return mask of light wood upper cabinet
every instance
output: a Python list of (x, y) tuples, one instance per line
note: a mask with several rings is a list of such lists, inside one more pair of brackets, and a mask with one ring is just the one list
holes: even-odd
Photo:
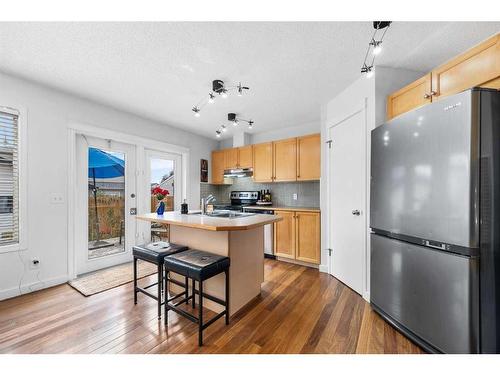
[(257, 144), (253, 146), (253, 177), (256, 182), (273, 182), (273, 146), (271, 141), (267, 143)]
[(284, 181), (297, 181), (297, 138), (292, 138), (273, 142), (273, 166), (274, 176), (273, 180), (277, 182)]
[(295, 258), (301, 261), (318, 264), (320, 263), (320, 214), (315, 212), (296, 212), (296, 226), (295, 224), (296, 232), (296, 245), (295, 250), (296, 254)]
[(305, 136), (297, 138), (297, 180), (301, 181), (310, 180), (319, 180), (321, 173), (321, 138), (320, 134), (312, 134), (314, 135)]
[(224, 175), (223, 177), (225, 166), (225, 154), (224, 150), (219, 150), (217, 151), (213, 151), (212, 154), (212, 158), (211, 162), (212, 166), (212, 183), (215, 184), (223, 184), (224, 182)]
[(224, 165), (225, 169), (233, 169), (238, 168), (238, 149), (236, 148), (229, 148), (231, 149), (227, 149), (223, 150), (224, 154), (224, 161), (225, 159)]
[(457, 93), (475, 86), (480, 86), (490, 81), (494, 80), (500, 76), (500, 33), (479, 44), (466, 52), (456, 57), (432, 71), (432, 89), (435, 93), (433, 99), (443, 97)]
[(418, 80), (406, 86), (387, 97), (387, 120), (435, 100), (478, 86), (500, 89), (500, 33), (499, 33), (435, 69), (430, 73)]
[(239, 147), (238, 150), (238, 167), (243, 168), (251, 168), (253, 165), (252, 158), (253, 160), (252, 148), (251, 144), (250, 146)]
[(281, 211), (277, 214), (282, 217), (284, 220), (274, 223), (274, 252), (276, 256), (294, 259), (295, 257), (295, 251), (296, 231), (295, 227), (296, 223), (295, 218), (295, 212), (289, 211)]
[(387, 97), (387, 118), (388, 120), (403, 113), (423, 105), (431, 102), (431, 74), (428, 74), (423, 77), (413, 82)]

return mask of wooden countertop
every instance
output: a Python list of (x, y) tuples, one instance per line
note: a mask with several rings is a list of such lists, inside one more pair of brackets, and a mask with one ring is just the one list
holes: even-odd
[(281, 206), (277, 206), (269, 205), (271, 206), (257, 205), (252, 205), (250, 206), (244, 206), (244, 208), (259, 210), (266, 210), (283, 211), (287, 211), (308, 212), (320, 212), (320, 208), (316, 207), (307, 207)]
[(272, 223), (283, 220), (282, 218), (274, 215), (258, 214), (244, 217), (228, 218), (212, 217), (193, 214), (182, 215), (178, 210), (173, 212), (165, 212), (164, 215), (160, 216), (155, 213), (150, 213), (138, 215), (135, 217), (139, 220), (162, 223), (167, 224), (194, 228), (215, 231), (230, 231), (245, 230)]

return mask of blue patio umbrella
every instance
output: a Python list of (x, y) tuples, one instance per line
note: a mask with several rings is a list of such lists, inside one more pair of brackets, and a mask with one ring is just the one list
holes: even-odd
[(93, 248), (103, 247), (112, 245), (104, 241), (99, 241), (99, 224), (97, 206), (97, 195), (96, 178), (100, 178), (103, 179), (124, 176), (125, 170), (125, 161), (114, 156), (106, 152), (96, 148), (89, 147), (88, 156), (88, 177), (93, 179), (93, 184), (92, 189), (94, 197), (96, 224), (96, 229), (97, 239), (94, 244)]

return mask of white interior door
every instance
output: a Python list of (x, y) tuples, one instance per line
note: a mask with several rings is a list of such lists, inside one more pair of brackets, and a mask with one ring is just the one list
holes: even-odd
[(127, 262), (132, 261), (132, 247), (135, 243), (136, 238), (136, 221), (131, 209), (136, 207), (136, 161), (135, 146), (128, 144), (81, 135), (76, 138), (77, 197), (76, 201), (75, 236), (76, 272), (78, 275)]
[(329, 134), (332, 144), (329, 153), (329, 200), (330, 204), (329, 215), (329, 239), (332, 252), (330, 268), (332, 275), (360, 294), (363, 294), (363, 275), (365, 271), (366, 237), (366, 126), (365, 109), (363, 108), (331, 126), (329, 130)]

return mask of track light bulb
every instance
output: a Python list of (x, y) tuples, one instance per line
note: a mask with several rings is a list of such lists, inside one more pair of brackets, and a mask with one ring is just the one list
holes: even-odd
[(215, 101), (215, 95), (213, 93), (209, 93), (209, 96), (208, 103), (213, 104)]
[(221, 125), (221, 128), (222, 132), (227, 132), (227, 128), (226, 125)]
[(238, 120), (235, 119), (233, 122), (233, 126), (237, 126), (238, 124)]
[(366, 74), (366, 78), (368, 79), (374, 76), (374, 72), (371, 68), (370, 70), (368, 70)]
[(373, 50), (373, 54), (375, 55), (379, 55), (382, 50), (382, 46), (380, 44), (376, 46), (375, 46)]
[(195, 107), (192, 108), (193, 113), (194, 111), (194, 116), (196, 117), (200, 117), (200, 108), (195, 106)]
[(221, 98), (227, 98), (228, 96), (227, 89), (223, 89), (222, 92), (221, 96), (223, 97)]
[(253, 128), (253, 121), (250, 120), (248, 123), (248, 128), (251, 129)]
[(217, 130), (216, 133), (216, 137), (219, 138), (221, 137), (221, 131)]

